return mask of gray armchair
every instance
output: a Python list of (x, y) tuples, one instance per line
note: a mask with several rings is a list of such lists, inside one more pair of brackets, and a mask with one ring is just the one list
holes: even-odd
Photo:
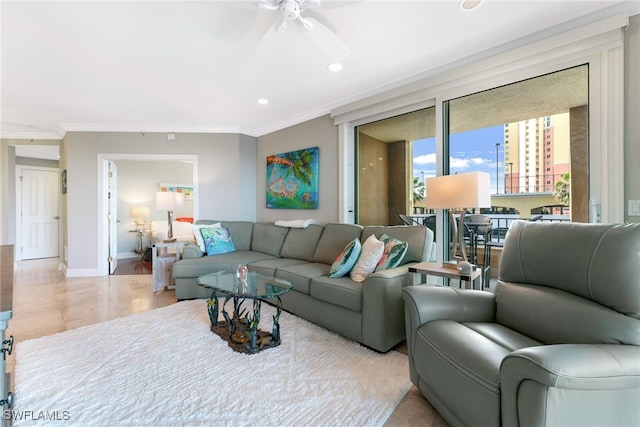
[(500, 265), (499, 280), (494, 293), (445, 287), (417, 286), (403, 288), (411, 381), (452, 426), (640, 426), (640, 224), (624, 225), (518, 222), (513, 224), (506, 238)]

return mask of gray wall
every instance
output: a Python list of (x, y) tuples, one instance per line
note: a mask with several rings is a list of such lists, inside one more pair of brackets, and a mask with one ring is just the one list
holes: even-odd
[(168, 141), (166, 133), (67, 132), (62, 144), (62, 168), (67, 168), (68, 184), (68, 194), (62, 198), (66, 213), (66, 232), (64, 244), (68, 252), (67, 268), (74, 275), (88, 275), (99, 268), (98, 253), (96, 249), (100, 227), (98, 223), (98, 198), (102, 191), (98, 186), (98, 154), (108, 159), (110, 154), (192, 154), (198, 157), (196, 196), (198, 200), (198, 211), (194, 212), (194, 218), (205, 218), (255, 220), (255, 198), (247, 200), (246, 194), (254, 195), (255, 181), (251, 182), (244, 178), (244, 170), (256, 170), (255, 161), (250, 157), (241, 157), (242, 152), (256, 152), (256, 139), (235, 134), (176, 134), (176, 141)]
[[(640, 200), (640, 168), (637, 164), (640, 160), (640, 14), (630, 17), (629, 25), (625, 32), (625, 101), (624, 105), (625, 113), (624, 137), (625, 145), (625, 201), (632, 200)], [(640, 217), (628, 217), (628, 206), (625, 206), (625, 220), (632, 222), (640, 222)]]
[[(257, 216), (259, 221), (269, 221), (299, 219), (314, 219), (320, 223), (337, 222), (339, 218), (338, 205), (338, 130), (329, 116), (323, 116), (258, 138), (257, 160)], [(319, 146), (319, 168), (318, 209), (266, 209), (266, 156), (313, 147)]]

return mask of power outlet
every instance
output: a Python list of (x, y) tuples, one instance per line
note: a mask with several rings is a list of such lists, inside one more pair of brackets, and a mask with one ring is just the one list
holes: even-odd
[(640, 216), (640, 200), (629, 200), (628, 203), (628, 216)]

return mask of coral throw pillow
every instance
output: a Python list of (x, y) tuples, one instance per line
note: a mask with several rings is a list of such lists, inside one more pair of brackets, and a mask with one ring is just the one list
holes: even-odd
[(370, 274), (374, 272), (377, 265), (384, 252), (384, 243), (376, 238), (376, 236), (372, 234), (362, 245), (361, 253), (355, 265), (350, 272), (351, 279), (357, 282), (363, 282)]
[(408, 243), (404, 242), (386, 234), (384, 234), (380, 239), (384, 244), (384, 249), (383, 254), (376, 267), (375, 271), (380, 271), (397, 267), (401, 262), (405, 255), (408, 249)]
[(361, 245), (359, 239), (356, 238), (348, 244), (334, 262), (330, 268), (329, 277), (332, 278), (337, 278), (342, 277), (349, 273), (358, 259), (361, 252)]
[(229, 232), (226, 227), (221, 226), (219, 227), (202, 228), (201, 231), (205, 246), (207, 255), (213, 255), (225, 253), (234, 252), (235, 248)]

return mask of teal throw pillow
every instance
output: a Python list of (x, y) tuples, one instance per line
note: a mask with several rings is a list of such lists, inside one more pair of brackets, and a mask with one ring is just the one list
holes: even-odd
[(359, 257), (361, 250), (361, 245), (359, 239), (356, 238), (348, 244), (334, 262), (330, 268), (329, 277), (332, 278), (344, 277), (352, 269)]
[(225, 227), (221, 226), (219, 227), (201, 228), (201, 232), (204, 242), (207, 255), (213, 255), (225, 253), (234, 252), (235, 248), (228, 229)]
[(383, 255), (376, 267), (375, 272), (397, 267), (401, 262), (405, 255), (408, 249), (408, 243), (396, 239), (384, 233), (380, 240), (384, 243), (384, 250)]

